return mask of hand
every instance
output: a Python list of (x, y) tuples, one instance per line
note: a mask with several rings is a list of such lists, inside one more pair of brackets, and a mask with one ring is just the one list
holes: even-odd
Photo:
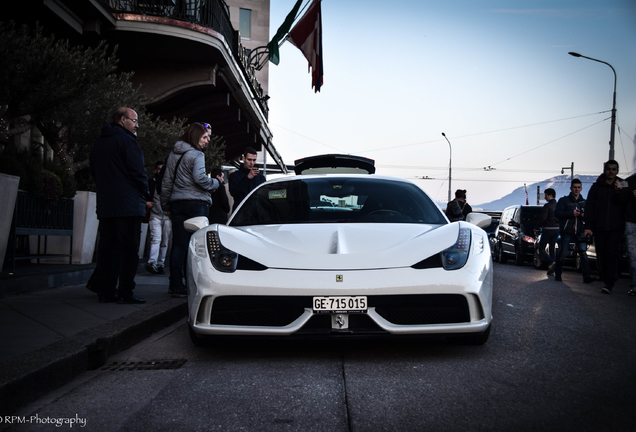
[(581, 215), (582, 215), (583, 212), (578, 209), (574, 209), (574, 213), (573, 211), (575, 217), (577, 217)]
[(257, 168), (252, 168), (248, 174), (248, 178), (251, 179), (252, 179), (258, 175), (259, 173), (259, 169)]
[(585, 229), (583, 235), (584, 233), (584, 237), (587, 237), (589, 235), (593, 235), (592, 231), (589, 229)]
[(146, 207), (148, 208), (152, 208), (154, 207), (154, 203), (151, 201), (147, 201), (146, 203)]

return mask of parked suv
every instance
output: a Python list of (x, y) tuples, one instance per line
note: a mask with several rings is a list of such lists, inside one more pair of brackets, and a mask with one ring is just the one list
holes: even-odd
[(505, 263), (509, 257), (514, 258), (516, 265), (523, 265), (526, 260), (532, 262), (534, 253), (534, 246), (536, 241), (533, 232), (540, 215), (543, 206), (514, 205), (503, 210), (499, 224), (495, 232), (493, 256), (495, 261)]

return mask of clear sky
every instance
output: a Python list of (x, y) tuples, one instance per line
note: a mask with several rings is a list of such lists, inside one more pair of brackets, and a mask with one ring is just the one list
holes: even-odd
[[(634, 141), (636, 134), (636, 0), (503, 1), (487, 0), (396, 0), (392, 2), (371, 0), (322, 0), (324, 83), (320, 93), (314, 93), (306, 62), (300, 51), (288, 42), (280, 48), (280, 65), (269, 64), (270, 126), (276, 148), (287, 163), (306, 156), (328, 153), (354, 154), (375, 159), (378, 173), (412, 179), (438, 201), (445, 202), (448, 194), (449, 145), (442, 135), (443, 131), (452, 143), (452, 190), (467, 189), (468, 201), (475, 204), (493, 201), (521, 186), (562, 174), (560, 170), (574, 162), (575, 174), (588, 175), (600, 173), (609, 153), (610, 121), (614, 76), (608, 65), (568, 55), (569, 50), (610, 63), (617, 72), (617, 126), (614, 151), (623, 176), (636, 171)], [(273, 36), (296, 0), (271, 0), (270, 32)]]

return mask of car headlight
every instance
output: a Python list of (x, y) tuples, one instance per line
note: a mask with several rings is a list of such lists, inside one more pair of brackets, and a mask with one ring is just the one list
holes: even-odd
[(534, 244), (536, 241), (536, 239), (530, 236), (524, 235), (521, 236), (521, 237), (523, 241), (529, 243)]
[(238, 254), (224, 247), (220, 241), (217, 232), (213, 230), (211, 230), (206, 233), (207, 237), (207, 247), (211, 262), (215, 269), (222, 272), (233, 272), (236, 270), (238, 258)]
[(453, 246), (441, 252), (442, 260), (442, 264), (445, 270), (453, 270), (458, 269), (464, 266), (468, 259), (471, 241), (471, 228), (460, 228), (457, 241)]

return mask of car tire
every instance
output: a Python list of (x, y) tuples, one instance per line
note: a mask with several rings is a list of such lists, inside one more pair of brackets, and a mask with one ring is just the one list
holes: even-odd
[(540, 270), (544, 268), (544, 264), (542, 260), (541, 261), (540, 250), (537, 248), (535, 248), (533, 258), (533, 264), (536, 269)]
[(497, 262), (504, 264), (507, 261), (507, 257), (506, 257), (502, 247), (501, 242), (498, 242), (497, 245)]
[(515, 265), (520, 266), (524, 265), (524, 257), (521, 253), (521, 249), (520, 246), (516, 246), (518, 247), (515, 247)]

